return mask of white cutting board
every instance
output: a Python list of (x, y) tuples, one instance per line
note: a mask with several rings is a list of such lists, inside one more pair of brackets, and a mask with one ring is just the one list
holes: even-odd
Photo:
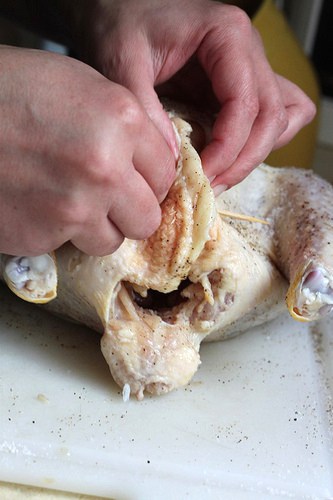
[(285, 316), (272, 323), (225, 342), (202, 346), (202, 367), (188, 387), (159, 398), (147, 397), (142, 403), (135, 400), (124, 403), (119, 390), (112, 381), (106, 364), (100, 352), (98, 335), (88, 330), (53, 317), (37, 307), (22, 303), (1, 286), (0, 329), (0, 480), (103, 496), (119, 500), (186, 499), (260, 500), (273, 498), (314, 499), (333, 499), (332, 410), (333, 369), (332, 365), (333, 321), (317, 324), (315, 336), (306, 324), (297, 323)]

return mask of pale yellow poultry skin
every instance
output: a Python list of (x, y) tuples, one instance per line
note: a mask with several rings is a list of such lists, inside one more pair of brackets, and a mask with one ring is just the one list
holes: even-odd
[[(200, 365), (199, 347), (202, 340), (220, 340), (277, 316), (285, 307), (286, 293), (288, 308), (295, 318), (308, 321), (330, 311), (333, 297), (333, 249), (330, 241), (333, 231), (332, 187), (320, 178), (299, 169), (274, 169), (264, 165), (259, 167), (241, 184), (215, 198), (209, 182), (203, 172), (200, 157), (192, 145), (191, 126), (184, 120), (173, 117), (180, 139), (180, 155), (177, 168), (177, 178), (162, 206), (162, 223), (157, 232), (145, 241), (126, 240), (114, 254), (106, 257), (88, 257), (68, 243), (56, 252), (58, 279), (58, 296), (47, 305), (50, 310), (102, 332), (101, 347), (115, 381), (140, 400), (146, 392), (161, 394), (187, 384)], [(245, 220), (235, 217), (235, 212), (258, 218)]]

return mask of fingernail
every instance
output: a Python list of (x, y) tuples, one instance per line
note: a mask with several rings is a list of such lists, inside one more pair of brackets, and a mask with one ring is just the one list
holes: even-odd
[(180, 149), (177, 143), (173, 143), (171, 147), (172, 147), (172, 152), (174, 156), (176, 161), (177, 161), (179, 157)]
[(222, 193), (228, 189), (228, 186), (221, 184), (220, 184), (213, 187), (213, 191), (216, 198), (217, 197)]
[(180, 151), (180, 137), (176, 128), (174, 124), (172, 122), (173, 133), (171, 137), (170, 146), (176, 160), (178, 160)]

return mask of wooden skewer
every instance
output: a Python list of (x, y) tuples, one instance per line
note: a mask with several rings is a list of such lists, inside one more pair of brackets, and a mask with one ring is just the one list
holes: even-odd
[(218, 213), (223, 216), (251, 222), (255, 222), (267, 225), (269, 225), (269, 222), (265, 220), (255, 217), (243, 214), (236, 213), (228, 211), (222, 210), (218, 210)]

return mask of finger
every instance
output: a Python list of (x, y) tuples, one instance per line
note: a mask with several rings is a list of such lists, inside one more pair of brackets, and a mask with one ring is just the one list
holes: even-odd
[(284, 106), (283, 107), (278, 89), (271, 80), (265, 87), (264, 83), (260, 93), (260, 104), (261, 110), (253, 126), (247, 142), (233, 164), (225, 171), (214, 179), (214, 186), (220, 184), (230, 187), (236, 184), (242, 180), (257, 166), (268, 156), (283, 130), (286, 129), (288, 121)]
[(259, 110), (257, 80), (253, 59), (253, 30), (249, 19), (242, 11), (236, 10), (239, 14), (239, 23), (232, 22), (238, 27), (232, 34), (220, 31), (218, 27), (210, 31), (205, 38), (198, 52), (199, 59), (212, 83), (213, 90), (221, 106), (212, 131), (212, 141), (202, 154), (206, 173), (210, 176), (215, 175), (229, 167), (236, 159), (246, 143)]
[(230, 167), (217, 177), (214, 181), (214, 185), (221, 184), (231, 186), (239, 182), (245, 177), (260, 163), (266, 158), (271, 151), (281, 135), (288, 128), (288, 118), (280, 87), (278, 84), (277, 79), (264, 55), (261, 42), (254, 32), (255, 48), (253, 52), (253, 58), (255, 66), (255, 71), (258, 78), (257, 89), (258, 94), (259, 112), (252, 126), (250, 133), (237, 158)]
[(247, 143), (233, 164), (221, 174), (216, 176), (212, 184), (213, 187), (221, 184), (227, 188), (229, 188), (240, 182), (268, 156), (272, 148), (272, 143), (271, 132), (268, 125), (270, 121), (270, 117), (264, 112), (262, 112), (256, 121), (254, 125)]
[[(150, 187), (140, 173), (132, 165), (127, 169), (120, 168), (111, 187), (109, 197), (104, 195), (96, 205), (96, 211), (88, 214), (84, 224), (80, 226), (78, 233), (71, 238), (72, 243), (82, 251), (90, 255), (105, 255), (113, 253), (120, 245), (125, 237), (133, 239), (143, 239), (148, 237), (158, 228), (161, 218), (161, 210), (157, 198)], [(108, 208), (104, 210), (107, 202)]]
[(153, 87), (153, 84), (149, 81), (145, 81), (145, 78), (141, 78), (141, 81), (137, 81), (129, 83), (127, 86), (139, 100), (150, 118), (156, 127), (163, 136), (171, 151), (175, 160), (177, 160), (179, 156), (179, 142), (175, 132), (175, 130), (169, 117), (163, 107)]
[[(78, 248), (92, 255), (99, 255), (111, 253), (118, 247), (124, 237), (135, 239), (148, 238), (160, 225), (161, 213), (159, 203), (166, 195), (175, 177), (175, 163), (174, 158), (165, 140), (145, 113), (139, 112), (139, 121), (134, 128), (133, 136), (128, 136), (129, 144), (122, 143), (123, 150), (107, 172), (107, 181), (109, 185), (109, 194), (104, 191), (98, 202), (95, 214), (88, 214), (83, 230), (71, 240)], [(131, 159), (127, 160), (128, 150), (134, 151)], [(100, 215), (106, 213), (107, 217)], [(93, 240), (90, 235), (94, 235)]]
[(277, 149), (285, 145), (306, 125), (312, 121), (316, 113), (316, 107), (309, 97), (296, 85), (290, 81), (279, 75), (277, 75), (277, 80), (279, 84), (288, 116), (288, 127), (280, 136), (275, 144), (273, 149)]
[[(264, 160), (272, 150), (281, 147), (289, 142), (301, 128), (312, 120), (315, 114), (316, 109), (313, 103), (299, 87), (293, 83), (278, 75), (274, 75), (274, 81), (270, 76), (271, 72), (267, 72), (268, 78), (263, 79), (261, 86), (261, 111), (249, 138), (248, 143), (251, 147), (245, 147), (240, 156), (228, 170), (214, 179), (214, 186), (221, 183), (230, 187), (240, 181), (253, 170), (252, 169)], [(265, 68), (262, 68), (261, 74), (265, 74)]]
[(163, 201), (167, 194), (175, 178), (176, 172), (176, 164), (175, 159), (168, 146), (164, 138), (156, 128), (151, 120), (147, 117), (143, 132), (138, 138), (138, 145), (134, 153), (133, 160), (133, 164), (136, 171), (140, 173), (155, 195), (159, 203)]
[(133, 169), (123, 180), (123, 182), (119, 182), (118, 189), (113, 190), (108, 216), (112, 222), (125, 237), (133, 239), (143, 239), (148, 237), (158, 228), (161, 218), (161, 210), (158, 201), (153, 192), (145, 180), (138, 171)]
[(81, 232), (76, 236), (71, 239), (72, 244), (80, 250), (88, 255), (99, 256), (110, 255), (120, 246), (123, 241), (124, 237), (122, 233), (118, 229), (107, 217), (96, 219), (85, 224), (84, 231)]
[(140, 172), (154, 192), (159, 202), (163, 201), (173, 182), (175, 177), (176, 160), (179, 155), (179, 145), (175, 130), (154, 89), (154, 78), (153, 71), (149, 64), (151, 57), (143, 58), (144, 48), (138, 52), (138, 57), (125, 66), (121, 66), (117, 72), (116, 80), (135, 95), (150, 119), (143, 126), (142, 134), (140, 137), (140, 144), (135, 153), (133, 160), (135, 168)]
[(112, 77), (118, 82), (129, 90), (136, 96), (150, 118), (164, 138), (172, 152), (176, 160), (179, 155), (179, 146), (175, 131), (170, 120), (161, 103), (154, 89), (155, 79), (154, 71), (151, 54), (147, 50), (146, 44), (142, 44), (141, 49), (136, 51), (135, 56), (130, 57), (128, 63), (117, 68), (116, 74)]

